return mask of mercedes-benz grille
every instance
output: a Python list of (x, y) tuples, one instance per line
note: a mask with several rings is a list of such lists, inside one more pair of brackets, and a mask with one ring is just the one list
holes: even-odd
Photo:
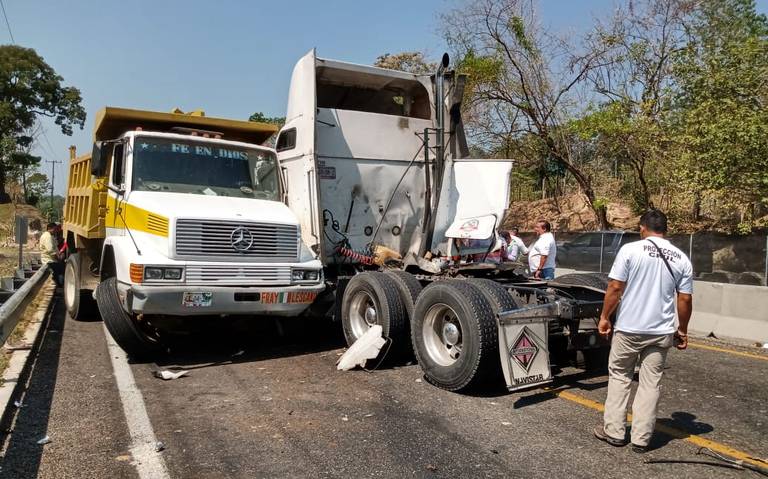
[(176, 256), (193, 258), (203, 256), (231, 257), (276, 260), (281, 261), (296, 261), (298, 257), (299, 240), (298, 227), (294, 225), (280, 225), (264, 223), (187, 219), (177, 219), (176, 224)]

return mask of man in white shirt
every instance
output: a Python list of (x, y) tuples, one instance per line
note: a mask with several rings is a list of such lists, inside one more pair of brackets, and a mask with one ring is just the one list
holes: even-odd
[(513, 227), (503, 235), (506, 242), (506, 255), (505, 260), (513, 262), (517, 261), (521, 255), (528, 254), (529, 251), (522, 239), (517, 236), (519, 231), (517, 227)]
[[(640, 218), (640, 232), (641, 240), (624, 245), (618, 253), (609, 276), (610, 280), (598, 326), (599, 333), (607, 338), (613, 332), (608, 368), (609, 378), (603, 425), (595, 428), (594, 433), (597, 438), (616, 446), (626, 445), (625, 434), (626, 413), (635, 366), (639, 364), (639, 383), (632, 407), (633, 417), (631, 432), (632, 449), (636, 452), (646, 452), (654, 429), (662, 375), (668, 350), (674, 344), (680, 351), (687, 348), (687, 330), (692, 308), (692, 264), (685, 254), (664, 238), (667, 228), (667, 218), (661, 211), (651, 210)], [(612, 327), (610, 319), (618, 307), (616, 323)], [(675, 306), (680, 324), (675, 326)]]
[(556, 259), (556, 250), (557, 248), (554, 236), (551, 232), (551, 226), (549, 222), (543, 219), (539, 219), (536, 223), (534, 230), (538, 236), (537, 240), (529, 249), (528, 255), (529, 269), (534, 278), (539, 279), (552, 280), (554, 278)]

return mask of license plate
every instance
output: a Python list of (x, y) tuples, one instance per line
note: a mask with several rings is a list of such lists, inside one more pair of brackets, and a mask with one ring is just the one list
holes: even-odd
[(261, 302), (264, 304), (304, 304), (313, 302), (317, 296), (317, 292), (300, 291), (295, 292), (265, 292), (261, 293)]
[(182, 304), (183, 306), (192, 308), (199, 307), (207, 307), (211, 306), (212, 302), (212, 292), (183, 292)]

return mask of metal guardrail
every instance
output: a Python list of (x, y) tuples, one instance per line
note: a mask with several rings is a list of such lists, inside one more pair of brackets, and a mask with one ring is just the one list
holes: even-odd
[(40, 267), (31, 278), (25, 281), (23, 285), (10, 296), (0, 307), (0, 347), (4, 344), (15, 328), (20, 318), (22, 313), (32, 300), (50, 273), (50, 267), (46, 264)]

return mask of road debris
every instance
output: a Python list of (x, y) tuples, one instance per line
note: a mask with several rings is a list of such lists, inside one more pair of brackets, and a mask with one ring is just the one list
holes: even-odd
[(43, 445), (48, 444), (52, 442), (51, 438), (47, 435), (37, 441), (36, 443), (39, 445)]
[(382, 347), (387, 341), (382, 337), (383, 329), (381, 325), (374, 325), (352, 344), (349, 348), (339, 359), (337, 363), (337, 369), (346, 371), (354, 368), (358, 366), (364, 367), (367, 361), (377, 357)]
[(416, 383), (421, 383), (422, 381), (422, 379), (420, 378), (418, 378), (416, 379), (415, 380)]
[(174, 380), (187, 375), (190, 371), (184, 370), (174, 372), (167, 370), (153, 370), (153, 375), (158, 378), (165, 380)]
[(23, 401), (17, 400), (15, 402), (14, 400), (14, 405), (16, 408), (20, 408), (24, 406), (22, 402)]
[(232, 357), (237, 357), (243, 355), (245, 352), (245, 350), (241, 350), (237, 352), (233, 354), (232, 353)]
[(165, 450), (166, 446), (162, 441), (157, 441), (155, 444), (155, 451), (158, 452)]
[(437, 471), (438, 467), (432, 464), (428, 464), (425, 468), (426, 470), (434, 472)]
[(349, 419), (347, 415), (345, 415), (341, 417), (341, 420), (345, 422), (349, 421)]
[(504, 426), (509, 426), (513, 423), (509, 422), (503, 421), (500, 423)]

